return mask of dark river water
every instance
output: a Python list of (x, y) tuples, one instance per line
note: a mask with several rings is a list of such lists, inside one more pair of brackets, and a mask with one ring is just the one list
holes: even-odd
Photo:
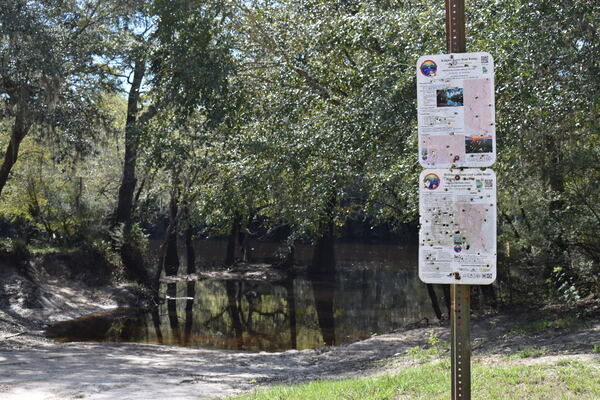
[[(311, 280), (299, 273), (293, 278), (270, 283), (250, 280), (204, 280), (163, 284), (161, 295), (167, 299), (158, 308), (148, 311), (120, 309), (110, 313), (95, 314), (57, 324), (48, 330), (47, 335), (61, 341), (133, 342), (224, 349), (239, 349), (275, 352), (291, 349), (304, 349), (348, 343), (389, 332), (426, 317), (432, 320), (434, 316), (425, 285), (419, 281), (417, 269), (417, 248), (412, 246), (351, 244), (336, 244), (337, 272), (333, 277)], [(206, 263), (217, 263), (223, 257), (225, 244), (221, 242), (198, 241), (196, 245), (197, 255)], [(257, 259), (271, 254), (276, 245), (265, 243), (255, 243), (254, 255)], [(307, 246), (298, 246), (297, 255), (298, 262), (309, 263), (311, 249)]]

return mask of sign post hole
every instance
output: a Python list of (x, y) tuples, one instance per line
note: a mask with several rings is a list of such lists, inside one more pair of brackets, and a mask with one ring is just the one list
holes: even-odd
[[(451, 331), (451, 360), (452, 400), (471, 400), (471, 375), (470, 320), (470, 285), (464, 285), (452, 284), (451, 289), (451, 309), (450, 313)], [(445, 0), (446, 12), (446, 44), (448, 53), (466, 53), (465, 16), (464, 0)]]
[[(470, 285), (462, 285), (452, 284), (451, 289), (451, 358), (452, 400), (471, 400), (471, 376), (470, 365), (471, 361), (470, 336)], [(446, 44), (448, 53), (461, 53), (466, 52), (465, 17), (464, 0), (446, 0)]]

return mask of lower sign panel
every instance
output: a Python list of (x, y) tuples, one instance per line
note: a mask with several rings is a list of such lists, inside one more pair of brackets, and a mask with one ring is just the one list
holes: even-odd
[(422, 281), (428, 283), (455, 284), (490, 284), (496, 279), (496, 209), (496, 176), (492, 170), (471, 168), (467, 170), (451, 169), (427, 169), (420, 174), (420, 193), (419, 200), (420, 220), (419, 243), (419, 276)]

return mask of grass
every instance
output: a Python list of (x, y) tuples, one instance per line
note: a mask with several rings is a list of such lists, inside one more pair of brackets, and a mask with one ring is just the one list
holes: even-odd
[(67, 253), (67, 254), (74, 253), (80, 250), (78, 247), (60, 246), (49, 245), (39, 244), (32, 244), (28, 246), (28, 250), (33, 254), (40, 255), (60, 253), (64, 254)]
[(539, 357), (547, 354), (548, 350), (544, 347), (528, 346), (513, 354), (506, 356), (505, 359), (509, 360)]
[[(560, 361), (553, 364), (519, 365), (483, 365), (474, 363), (472, 373), (472, 398), (482, 400), (543, 400), (549, 399), (558, 400), (570, 399), (587, 400), (595, 400), (600, 398), (600, 365), (575, 361)], [(256, 393), (233, 398), (239, 400), (389, 400), (411, 399), (444, 400), (450, 398), (450, 364), (448, 360), (432, 361), (405, 369), (397, 374), (363, 378), (317, 381), (291, 386), (277, 386), (266, 389), (259, 389)]]
[(423, 347), (417, 346), (408, 349), (407, 354), (411, 359), (417, 361), (421, 361), (428, 360), (434, 358), (438, 358), (444, 353), (450, 350), (450, 346), (448, 342), (442, 341), (434, 330), (430, 330), (428, 333), (427, 345)]
[(557, 329), (576, 328), (586, 323), (585, 321), (575, 315), (566, 315), (568, 316), (551, 318), (534, 321), (519, 325), (512, 329), (510, 333), (515, 335), (522, 334), (529, 334), (541, 332), (551, 329)]

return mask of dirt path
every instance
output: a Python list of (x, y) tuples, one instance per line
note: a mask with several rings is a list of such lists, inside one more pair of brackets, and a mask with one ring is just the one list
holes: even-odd
[[(380, 372), (391, 358), (403, 356), (412, 347), (425, 345), (432, 329), (443, 341), (448, 339), (448, 327), (424, 327), (388, 334), (340, 347), (276, 353), (212, 350), (136, 344), (53, 343), (40, 336), (44, 322), (117, 306), (126, 297), (122, 289), (104, 288), (91, 290), (81, 286), (66, 286), (65, 282), (44, 284), (27, 301), (28, 291), (18, 279), (4, 277), (4, 295), (12, 300), (0, 309), (0, 398), (5, 399), (141, 399), (198, 399), (223, 397), (252, 389), (260, 385), (299, 382), (321, 378), (362, 375)], [(492, 359), (527, 346), (544, 348), (544, 357), (570, 356), (593, 362), (600, 362), (598, 355), (592, 352), (593, 345), (600, 342), (600, 318), (574, 328), (546, 329), (540, 332), (520, 334), (514, 328), (524, 325), (537, 315), (530, 313), (514, 313), (482, 317), (474, 320), (472, 334), (475, 354)], [(41, 300), (38, 308), (27, 308), (23, 302)]]

